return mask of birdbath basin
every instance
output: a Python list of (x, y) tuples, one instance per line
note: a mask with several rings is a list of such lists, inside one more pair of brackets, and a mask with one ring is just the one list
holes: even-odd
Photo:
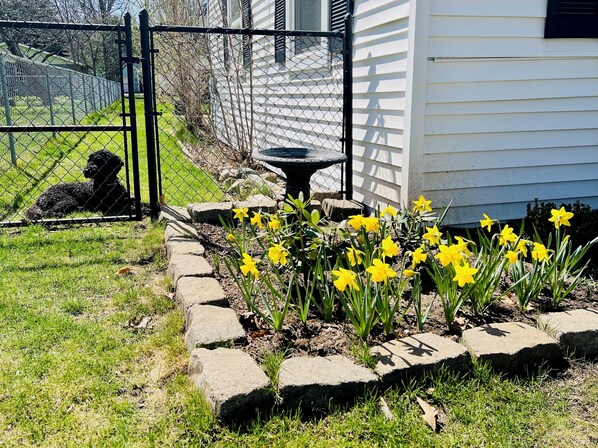
[(317, 171), (332, 166), (332, 165), (345, 162), (347, 158), (345, 154), (330, 150), (321, 150), (323, 149), (277, 147), (259, 151), (253, 154), (253, 159), (267, 163), (282, 170), (286, 176), (287, 181), (286, 185), (285, 198), (289, 195), (296, 199), (301, 191), (306, 199), (310, 197), (310, 178)]

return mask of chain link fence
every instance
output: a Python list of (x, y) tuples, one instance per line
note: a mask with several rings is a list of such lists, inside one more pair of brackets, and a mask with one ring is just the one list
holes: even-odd
[[(188, 202), (244, 198), (257, 193), (275, 197), (283, 192), (282, 173), (254, 162), (250, 156), (253, 152), (272, 147), (302, 147), (343, 151), (344, 90), (343, 39), (340, 33), (320, 33), (296, 35), (286, 32), (251, 30), (234, 30), (164, 27), (157, 26), (152, 29), (152, 42), (155, 50), (153, 63), (155, 100), (159, 113), (156, 132), (159, 139), (159, 164), (162, 198), (167, 204), (184, 205)], [(312, 176), (312, 191), (340, 192), (343, 188), (343, 166), (337, 165)], [(197, 171), (172, 163), (167, 150), (174, 145), (182, 147), (194, 166), (199, 167), (205, 176), (205, 185), (198, 185)], [(174, 185), (182, 186), (187, 190), (177, 194), (179, 203), (172, 203)], [(162, 131), (165, 127), (177, 129), (174, 135)]]
[[(9, 126), (52, 125), (77, 124), (88, 115), (113, 103), (120, 98), (120, 84), (101, 77), (86, 74), (69, 69), (38, 62), (22, 57), (18, 57), (11, 54), (0, 52), (0, 78), (3, 109), (2, 124)], [(18, 134), (9, 133), (3, 140), (8, 140), (7, 145), (9, 149), (11, 164), (17, 165), (17, 153), (23, 153), (29, 143), (26, 138), (21, 141)]]
[[(120, 100), (124, 92), (121, 81), (123, 70), (121, 58), (124, 54), (124, 37), (120, 25), (28, 24), (0, 22), (1, 36), (17, 36), (26, 30), (28, 38), (38, 40), (38, 46), (12, 44), (22, 55), (11, 54), (8, 49), (11, 45), (0, 43), (0, 226), (17, 225), (28, 220), (55, 220), (67, 218), (73, 222), (86, 220), (99, 215), (131, 215), (130, 199), (129, 150), (130, 142), (124, 132), (124, 104)], [(95, 169), (107, 174), (107, 180), (96, 178), (90, 167), (91, 154), (105, 149), (115, 156), (114, 161), (95, 159)], [(113, 199), (105, 200), (98, 196), (98, 190), (103, 195)], [(62, 56), (68, 49), (74, 52), (68, 56)], [(55, 49), (58, 44), (62, 50)]]

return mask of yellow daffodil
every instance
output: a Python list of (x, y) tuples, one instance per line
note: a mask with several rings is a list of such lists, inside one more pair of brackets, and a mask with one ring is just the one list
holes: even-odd
[(505, 225), (505, 226), (501, 231), (499, 235), (499, 244), (502, 245), (506, 245), (506, 244), (515, 242), (517, 239), (517, 235), (513, 233), (513, 229), (507, 225)]
[(505, 259), (511, 264), (515, 263), (518, 259), (518, 251), (508, 250), (505, 255)]
[(242, 222), (244, 219), (249, 217), (248, 212), (248, 208), (234, 208), (233, 210), (234, 214), (234, 218), (235, 218)]
[(571, 212), (567, 212), (563, 206), (558, 210), (552, 208), (551, 213), (552, 217), (548, 220), (554, 223), (556, 229), (559, 229), (561, 225), (570, 226), (569, 220), (575, 215)]
[(480, 220), (480, 224), (482, 228), (486, 227), (486, 229), (489, 233), (491, 230), (491, 228), (494, 222), (495, 221), (486, 214), (483, 214), (484, 219), (482, 219)]
[(278, 263), (283, 266), (288, 262), (286, 258), (289, 253), (288, 250), (283, 247), (282, 244), (273, 244), (268, 251), (268, 257), (274, 264)]
[(257, 264), (255, 260), (247, 253), (242, 253), (243, 263), (240, 267), (241, 272), (244, 276), (248, 276), (248, 274), (252, 274), (256, 279), (259, 275), (259, 272), (257, 268)]
[(443, 245), (439, 245), (439, 253), (434, 257), (441, 262), (442, 266), (446, 267), (450, 264), (455, 265), (459, 264), (459, 262), (463, 260), (463, 256), (459, 249), (458, 245), (453, 245), (449, 246)]
[(417, 201), (411, 201), (414, 205), (413, 210), (422, 213), (432, 211), (431, 202), (433, 201), (429, 200), (425, 200), (427, 199), (422, 195), (421, 194)]
[(542, 244), (540, 243), (534, 242), (534, 248), (531, 253), (532, 259), (536, 260), (540, 262), (547, 260), (548, 260), (549, 256), (547, 248)]
[(366, 270), (371, 276), (373, 282), (386, 282), (388, 278), (392, 278), (396, 276), (396, 273), (390, 266), (379, 259), (375, 259), (371, 262), (374, 264), (366, 269)]
[(354, 267), (354, 266), (362, 264), (363, 260), (363, 255), (365, 254), (361, 251), (353, 247), (350, 247), (347, 251), (347, 257), (351, 266)]
[(342, 292), (348, 287), (355, 290), (359, 291), (359, 286), (355, 279), (356, 279), (356, 273), (350, 270), (342, 268), (339, 268), (339, 270), (333, 270), (332, 273), (337, 279), (333, 283), (338, 290)]
[(460, 252), (466, 257), (468, 257), (472, 255), (471, 251), (469, 250), (468, 245), (471, 241), (465, 239), (459, 236), (455, 236), (457, 243), (455, 243), (459, 252)]
[(363, 225), (365, 228), (366, 232), (377, 232), (380, 228), (380, 224), (379, 219), (374, 216), (370, 216), (372, 217), (363, 218)]
[(436, 245), (440, 243), (441, 238), (442, 234), (437, 227), (437, 225), (432, 226), (434, 227), (426, 227), (426, 231), (427, 231), (423, 236), (423, 238), (427, 240), (432, 245)]
[(525, 258), (528, 254), (528, 246), (531, 242), (531, 241), (524, 239), (520, 239), (517, 244), (515, 250), (515, 252), (521, 252)]
[(264, 228), (263, 219), (263, 215), (260, 214), (256, 212), (253, 212), (253, 216), (250, 220), (251, 225), (255, 225), (260, 228)]
[(365, 219), (363, 215), (352, 215), (347, 222), (353, 229), (357, 231), (358, 230), (365, 225), (363, 220)]
[(393, 241), (390, 236), (388, 236), (382, 240), (380, 244), (380, 250), (382, 258), (389, 257), (393, 257), (399, 255), (399, 248), (397, 244)]
[(427, 253), (425, 253), (422, 247), (418, 247), (412, 254), (412, 260), (413, 266), (417, 266), (420, 262), (425, 262), (427, 258)]
[(403, 275), (407, 278), (410, 278), (414, 276), (416, 273), (417, 272), (411, 269), (406, 269), (403, 271)]
[(478, 271), (478, 269), (470, 267), (468, 263), (466, 262), (461, 265), (455, 266), (455, 275), (452, 280), (458, 282), (459, 286), (462, 287), (470, 283), (474, 283), (475, 281), (473, 277)]
[(226, 238), (227, 238), (228, 241), (233, 243), (236, 242), (236, 238), (232, 233), (228, 233)]
[(268, 228), (274, 231), (279, 230), (281, 226), (281, 222), (278, 216), (276, 215), (275, 215), (271, 217), (268, 223)]
[(389, 205), (381, 212), (381, 216), (383, 217), (387, 215), (387, 214), (392, 217), (395, 217), (397, 214), (397, 210), (393, 207)]

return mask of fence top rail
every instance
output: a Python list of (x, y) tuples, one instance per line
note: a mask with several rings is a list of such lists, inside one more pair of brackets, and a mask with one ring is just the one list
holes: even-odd
[(111, 25), (105, 24), (79, 23), (55, 22), (18, 21), (0, 20), (0, 28), (18, 28), (41, 29), (70, 30), (99, 31), (125, 31), (125, 26), (118, 24)]
[[(85, 73), (81, 72), (68, 68), (62, 66), (50, 64), (37, 61), (24, 57), (20, 57), (9, 53), (4, 52), (0, 49), (0, 63), (11, 62), (21, 62), (30, 65), (35, 65), (45, 69), (46, 68), (51, 68), (53, 72), (64, 73), (69, 73), (79, 75), (85, 77), (89, 77), (93, 78), (100, 79), (110, 82), (117, 82), (108, 79), (102, 76)], [(28, 76), (37, 76), (35, 75), (25, 75)], [(56, 76), (55, 74), (49, 76)]]
[(155, 25), (149, 27), (150, 31), (155, 32), (174, 32), (187, 33), (210, 34), (250, 35), (275, 36), (296, 37), (319, 37), (340, 38), (344, 37), (344, 32), (317, 31), (301, 30), (283, 30), (261, 29), (237, 28), (209, 27), (186, 26), (176, 25)]

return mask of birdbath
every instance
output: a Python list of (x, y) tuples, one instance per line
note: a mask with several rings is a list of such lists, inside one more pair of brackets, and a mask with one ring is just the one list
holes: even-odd
[(286, 182), (285, 199), (289, 195), (296, 199), (301, 191), (306, 199), (310, 197), (310, 178), (317, 171), (332, 166), (332, 165), (345, 162), (348, 157), (344, 154), (336, 151), (317, 149), (294, 147), (296, 148), (282, 147), (276, 147), (262, 150), (254, 153), (252, 157), (256, 160), (264, 162), (281, 169), (286, 176)]

